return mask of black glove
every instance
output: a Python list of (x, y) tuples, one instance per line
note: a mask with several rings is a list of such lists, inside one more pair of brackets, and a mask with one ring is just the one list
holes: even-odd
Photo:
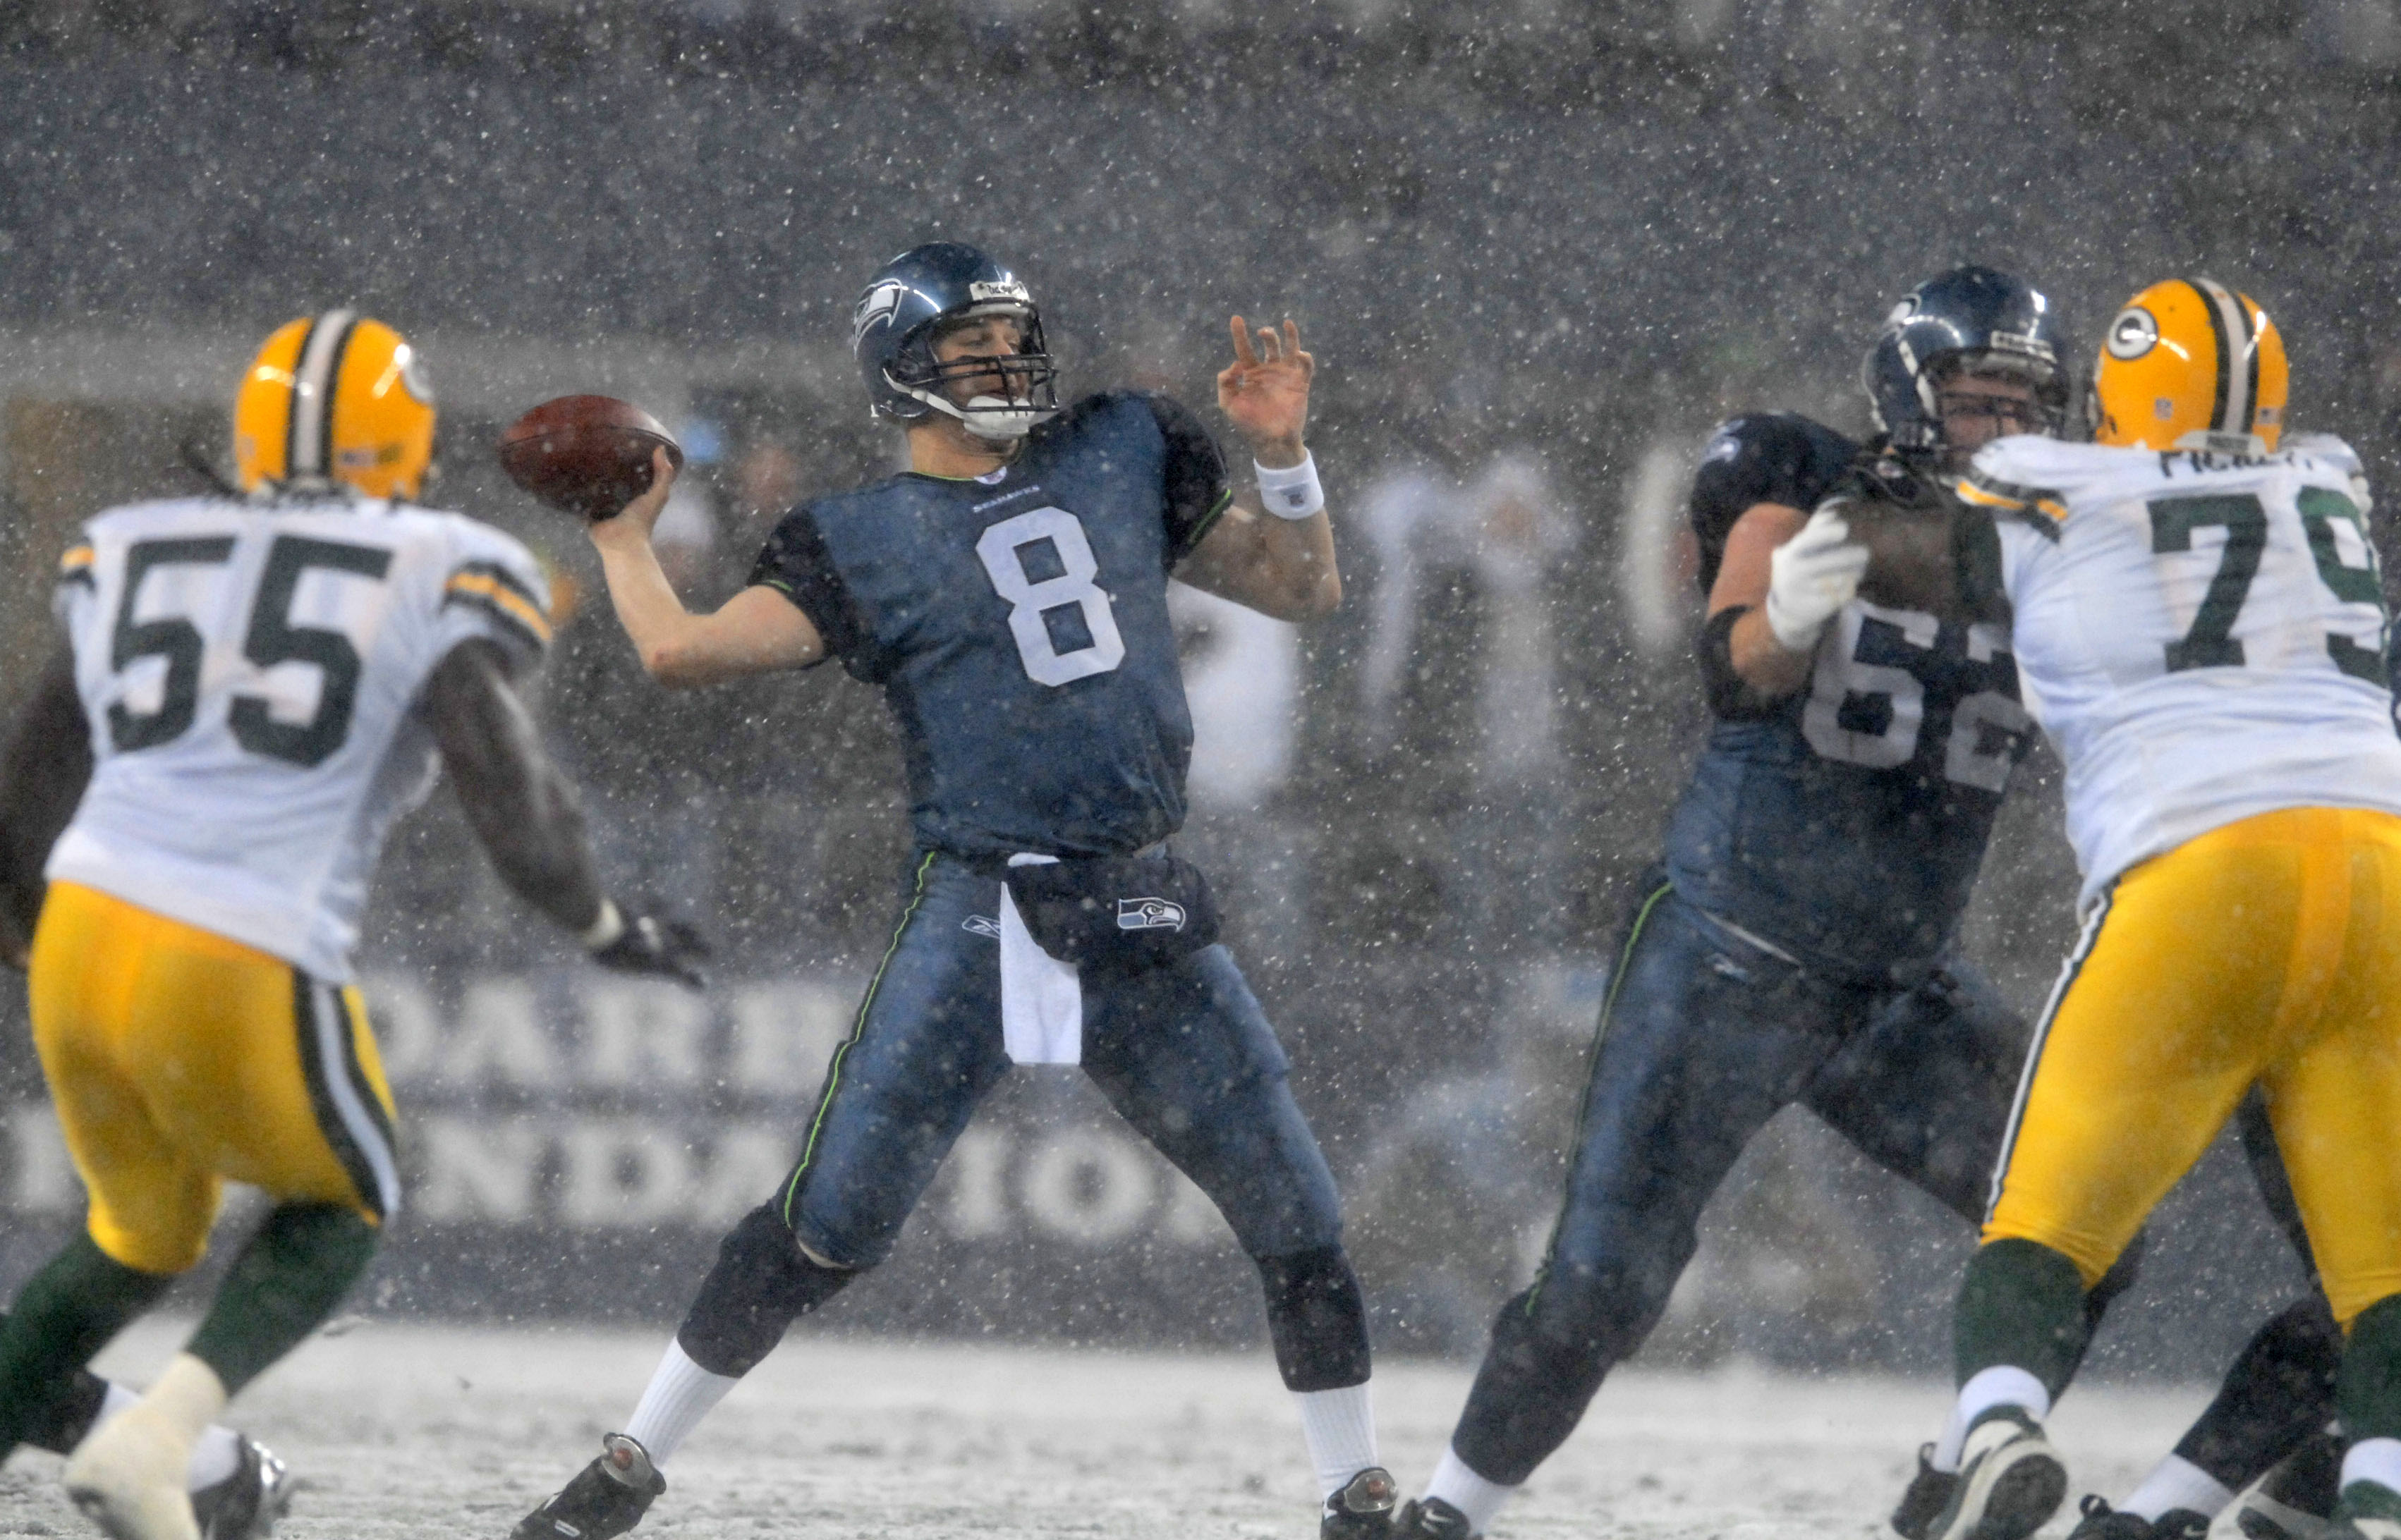
[(710, 955), (710, 947), (695, 929), (684, 921), (620, 911), (611, 903), (604, 910), (604, 916), (616, 915), (619, 922), (616, 935), (603, 944), (589, 948), (592, 959), (602, 966), (617, 972), (669, 977), (695, 990), (706, 988), (706, 978), (698, 963)]

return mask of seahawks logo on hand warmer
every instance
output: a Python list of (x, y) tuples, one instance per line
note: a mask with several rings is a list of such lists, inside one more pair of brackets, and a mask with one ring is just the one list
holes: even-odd
[(1117, 924), (1119, 931), (1170, 930), (1181, 933), (1187, 920), (1185, 907), (1159, 897), (1120, 899), (1118, 905)]

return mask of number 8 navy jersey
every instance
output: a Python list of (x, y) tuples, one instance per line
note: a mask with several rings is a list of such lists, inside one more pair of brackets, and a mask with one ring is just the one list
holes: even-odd
[(807, 503), (779, 524), (754, 568), (752, 582), (775, 588), (802, 609), (852, 675), (883, 688), (903, 736), (917, 843), (967, 857), (1132, 852), (1181, 826), (1192, 732), (1166, 600), (1166, 578), (1229, 502), (1223, 462), (1208, 432), (1176, 402), (1139, 391), (1112, 391), (1089, 398), (1034, 432), (1010, 466), (970, 482), (905, 472), (872, 486)]
[[(1871, 982), (1900, 976), (1938, 956), (1954, 939), (2012, 770), (2031, 744), (2032, 721), (2019, 702), (2017, 674), (2001, 627), (1940, 622), (1931, 615), (1853, 600), (1820, 636), (1807, 685), (1750, 717), (1719, 720), (1667, 831), (1668, 875), (1683, 897), (1819, 967)], [(1695, 483), (1691, 510), (1708, 585), (1734, 522), (1763, 500), (1810, 511), (1862, 450), (1850, 440), (1796, 416), (1738, 417), (1718, 430)]]
[(345, 980), (375, 860), (391, 823), (431, 789), (437, 765), (432, 734), (413, 709), (428, 675), (463, 640), (487, 638), (531, 664), (548, 643), (547, 581), (520, 543), (461, 515), (340, 496), (277, 500), (189, 499), (125, 506), (95, 517), (62, 559), (57, 602), (74, 649), (77, 688), (90, 724), (94, 775), (46, 868), (48, 878), (78, 882), (279, 957), (330, 983)]

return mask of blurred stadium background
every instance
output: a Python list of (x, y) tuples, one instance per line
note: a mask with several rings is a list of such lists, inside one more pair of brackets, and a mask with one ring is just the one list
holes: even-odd
[[(1297, 315), (1323, 364), (1318, 446), (1352, 594), (1342, 616), (1302, 635), (1195, 599), (1187, 619), (1200, 749), (1189, 843), (1233, 897), (1233, 942), (1283, 1034), (1351, 1204), (1351, 1238), (1387, 1348), (1467, 1354), (1543, 1243), (1620, 902), (1644, 868), (1703, 725), (1686, 638), (1698, 609), (1679, 533), (1683, 484), (1711, 422), (1734, 409), (1794, 408), (1864, 431), (1856, 361), (1895, 294), (1959, 260), (2012, 267), (2049, 290), (2089, 340), (2123, 293), (2163, 274), (2201, 269), (2252, 293), (2287, 331), (2298, 424), (2349, 435), (2388, 482), (2401, 428), (2401, 7), (2392, 0), (2246, 0), (2164, 6), (2043, 0), (1264, 0), (201, 4), (199, 0), (0, 1), (0, 693), (22, 688), (49, 643), (47, 569), (76, 521), (114, 500), (198, 485), (177, 446), (219, 448), (234, 375), (268, 328), (306, 309), (356, 303), (417, 340), (444, 399), (441, 501), (512, 528), (555, 563), (562, 636), (541, 702), (555, 747), (587, 786), (612, 879), (694, 916), (720, 939), (719, 987), (704, 1002), (595, 974), (501, 893), (444, 793), (403, 830), (385, 869), (365, 963), (408, 1139), (412, 1204), (357, 1306), (369, 1315), (668, 1321), (725, 1223), (783, 1173), (822, 1065), (888, 932), (902, 830), (896, 756), (873, 698), (831, 672), (676, 698), (639, 679), (578, 533), (506, 486), (487, 451), (499, 425), (553, 393), (628, 394), (679, 429), (699, 469), (667, 527), (693, 602), (730, 593), (775, 515), (799, 494), (881, 472), (895, 444), (868, 425), (842, 345), (859, 279), (892, 251), (941, 235), (985, 243), (1028, 274), (1077, 389), (1132, 379), (1205, 404), (1229, 313)], [(1260, 1338), (1255, 1286), (1214, 1217), (1066, 1073), (1016, 1075), (961, 1145), (896, 1260), (829, 1313), (858, 1329), (1228, 1346)], [(1935, 1370), (1964, 1233), (1796, 1115), (1745, 1161), (1652, 1358)], [(2095, 1359), (2109, 1373), (2206, 1376), (2298, 1278), (2223, 1150), (2165, 1212), (2144, 1290)], [(2003, 824), (1969, 947), (2032, 1010), (2070, 933), (2072, 870), (2039, 751)], [(11, 1288), (79, 1212), (11, 995), (0, 1044), (0, 1287)]]

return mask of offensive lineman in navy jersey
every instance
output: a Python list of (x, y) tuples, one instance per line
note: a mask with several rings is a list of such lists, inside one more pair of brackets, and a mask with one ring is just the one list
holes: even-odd
[(1181, 825), (1191, 731), (1165, 599), (1169, 575), (1288, 621), (1329, 614), (1340, 594), (1329, 525), (1303, 436), (1313, 363), (1292, 323), (1253, 336), (1235, 317), (1236, 362), (1218, 376), (1218, 402), (1258, 460), (1259, 507), (1236, 503), (1208, 429), (1173, 401), (1135, 390), (1109, 390), (1059, 411), (1037, 310), (1022, 281), (972, 247), (939, 242), (902, 253), (871, 279), (856, 312), (853, 343), (876, 413), (906, 427), (911, 470), (866, 488), (804, 504), (776, 527), (746, 589), (711, 616), (686, 614), (649, 546), (672, 472), (662, 456), (652, 490), (594, 531), (617, 613), (652, 675), (681, 687), (831, 659), (884, 690), (904, 736), (914, 843), (894, 940), (828, 1073), (794, 1172), (733, 1231), (632, 1418), (583, 1473), (516, 1528), (521, 1540), (596, 1540), (626, 1533), (665, 1485), (658, 1470), (704, 1414), (805, 1315), (881, 1260), (981, 1098), (1012, 1061), (1080, 1062), (1119, 1112), (1210, 1196), (1261, 1271), (1273, 1346), (1325, 1496), (1320, 1529), (1327, 1540), (1369, 1540), (1387, 1532), (1395, 1492), (1375, 1451), (1364, 1302), (1344, 1251), (1333, 1179), (1286, 1083), (1287, 1062), (1263, 1013), (1212, 927), (1205, 887), (1187, 865), (1153, 849)]
[[(1563, 1206), (1535, 1284), (1503, 1306), (1465, 1410), (1423, 1497), (1402, 1506), (1394, 1540), (1469, 1540), (1571, 1432), (1605, 1375), (1648, 1337), (1694, 1248), (1697, 1218), (1749, 1139), (1782, 1106), (1800, 1101), (1876, 1162), (1978, 1224), (2012, 1103), (2027, 1030), (1989, 983), (1956, 954), (1956, 933), (2005, 788), (2032, 737), (2003, 629), (1954, 623), (1857, 597), (1869, 552), (1812, 508), (1878, 466), (1957, 464), (2003, 433), (2060, 431), (2067, 396), (2056, 321), (2042, 295), (2005, 274), (1967, 266), (1923, 283), (1897, 307), (1867, 361), (1865, 383), (1886, 439), (1866, 446), (1796, 415), (1749, 416), (1722, 424), (1708, 448), (1690, 501), (1709, 609), (1700, 656), (1714, 722), (1708, 746), (1668, 825), (1665, 865), (1633, 903), (1608, 989)], [(2327, 1402), (2309, 1403), (2307, 1326), (2280, 1319), (2243, 1355), (2233, 1384), (2185, 1444), (2251, 1478), (2326, 1420)], [(1931, 1447), (1892, 1522), (1904, 1540), (1921, 1540), (1958, 1481), (1955, 1447)], [(2092, 1295), (2092, 1318), (2132, 1274), (2124, 1264)]]

